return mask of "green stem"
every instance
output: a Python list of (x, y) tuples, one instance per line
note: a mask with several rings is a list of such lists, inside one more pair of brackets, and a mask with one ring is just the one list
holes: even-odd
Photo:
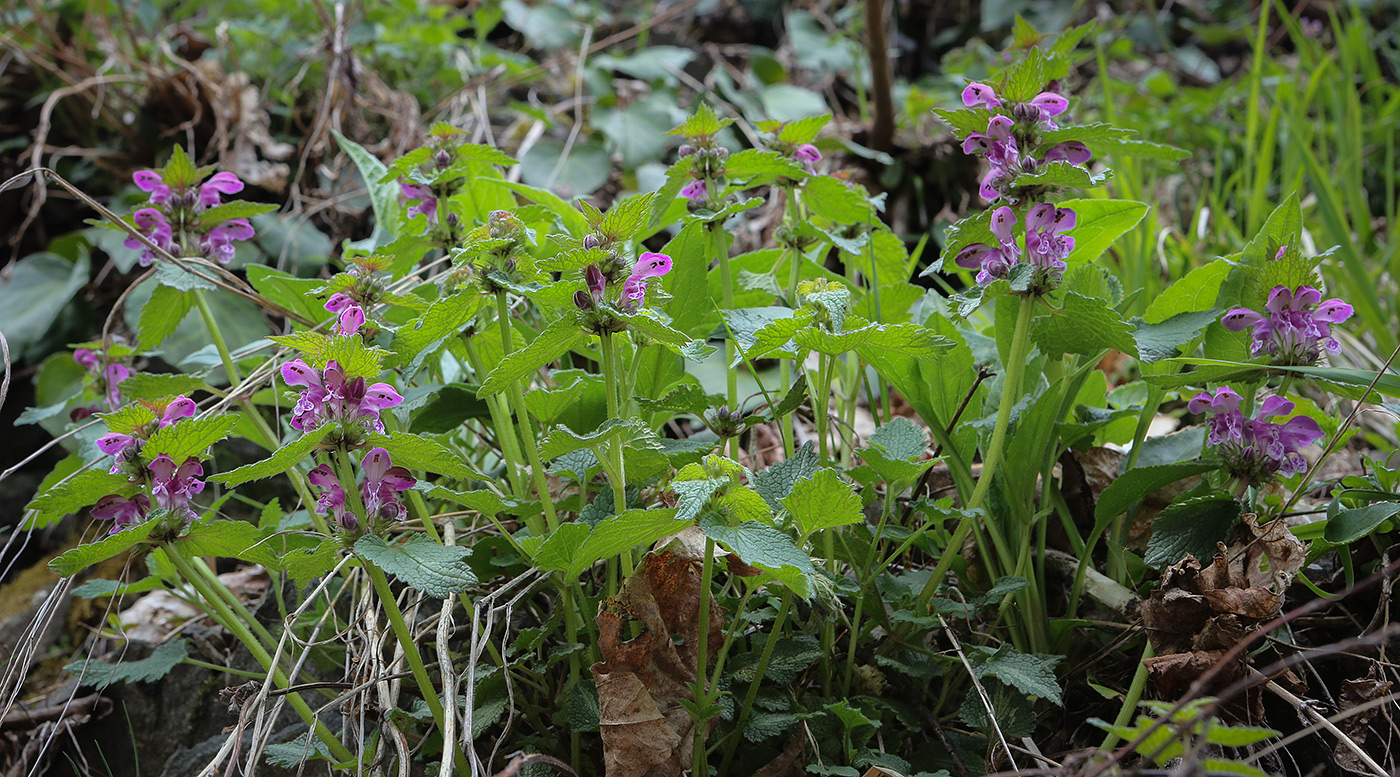
[[(712, 222), (705, 227), (708, 229), (712, 255), (717, 259), (720, 272), (721, 304), (724, 310), (734, 310), (733, 288), (728, 246), (728, 233), (724, 231), (722, 224)], [(736, 414), (739, 410), (738, 387), (738, 376), (735, 356), (736, 344), (732, 337), (725, 337), (726, 395), (727, 407)], [(740, 446), (739, 438), (730, 438), (731, 457), (738, 461)]]
[[(510, 398), (514, 408), (520, 435), (524, 440), (526, 453), (535, 487), (542, 506), (548, 531), (553, 532), (558, 526), (558, 520), (548, 486), (547, 475), (541, 461), (534, 428), (531, 421), (520, 382), (516, 381), (511, 385)], [(497, 290), (497, 316), (501, 332), (504, 354), (509, 355), (513, 349), (505, 290)]]
[(209, 588), (229, 605), (267, 646), (275, 646), (277, 641), (254, 615), (232, 591), (219, 580), (217, 576), (201, 558), (193, 557), (192, 566), (204, 579)]
[(242, 377), (233, 359), (211, 310), (208, 305), (202, 289), (195, 289), (190, 291), (203, 319), (209, 334), (219, 354), (231, 387), (235, 386), (242, 382)]
[[(622, 449), (621, 428), (609, 435), (608, 450), (604, 469), (613, 492), (614, 514), (620, 517), (626, 510), (626, 481), (625, 462)], [(619, 419), (620, 389), (617, 383), (620, 373), (620, 362), (618, 358), (618, 345), (613, 334), (604, 332), (600, 337), (601, 359), (604, 373), (605, 393), (609, 418)], [(630, 577), (634, 569), (631, 550), (621, 553), (623, 577)]]
[(710, 698), (707, 684), (709, 615), (711, 596), (711, 582), (713, 571), (714, 540), (707, 537), (701, 575), (697, 635), (697, 657), (695, 686), (693, 696), (700, 713), (695, 722), (692, 767), (691, 774), (700, 777), (708, 777), (709, 772), (706, 758), (705, 739), (708, 728)]
[(336, 471), (342, 488), (346, 492), (347, 506), (359, 521), (361, 529), (369, 529), (366, 512), (358, 482), (354, 474), (352, 464), (348, 452), (338, 449), (335, 454)]
[[(170, 544), (162, 546), (165, 553), (180, 574), (206, 602), (210, 615), (247, 647), (259, 664), (272, 673), (274, 682), (280, 690), (288, 688), (291, 684), (287, 676), (259, 641), (217, 595), (209, 591), (201, 577), (181, 551)], [(304, 723), (313, 729), (318, 737), (327, 747), (335, 758), (343, 762), (354, 761), (355, 757), (317, 717), (314, 712), (297, 692), (287, 694), (288, 702)]]
[[(519, 471), (520, 455), (518, 449), (518, 440), (511, 431), (510, 414), (504, 405), (504, 398), (497, 394), (486, 398), (487, 406), (500, 448), (501, 458), (505, 465), (513, 496), (524, 498), (526, 491)], [(486, 372), (470, 335), (463, 333), (461, 337), (471, 367), (478, 380), (484, 379)], [(531, 527), (532, 534), (536, 533), (535, 527)]]
[[(1034, 312), (1035, 298), (1030, 295), (1021, 298), (1010, 352), (1005, 365), (1006, 375), (995, 426), (974, 491), (967, 505), (969, 511), (981, 508), (989, 491), (1002, 455), (1011, 412), (1020, 396), (1022, 377), (1030, 348), (1030, 325)], [(916, 611), (925, 608), (950, 568), (953, 559), (959, 556), (961, 546), (973, 528), (975, 517), (960, 522), (918, 598)]]
[(770, 664), (777, 643), (791, 608), (792, 594), (790, 590), (784, 589), (779, 610), (764, 646), (755, 670), (755, 675), (748, 688), (723, 758), (719, 772), (720, 777), (725, 777), (739, 744), (744, 740), (743, 731), (753, 707), (762, 681)]
[[(1126, 727), (1132, 719), (1144, 691), (1148, 675), (1146, 660), (1155, 656), (1150, 640), (1144, 648), (1141, 660), (1131, 681), (1122, 706), (1115, 721), (1115, 727)], [(1100, 751), (1105, 751), (1111, 748), (1119, 739), (1116, 735), (1109, 732), (1100, 746)]]
[[(801, 264), (803, 257), (801, 251), (793, 247), (784, 247), (784, 257), (791, 263), (786, 293), (786, 302), (793, 310), (797, 308), (797, 292), (800, 281)], [(801, 219), (801, 205), (794, 186), (783, 187), (786, 197), (784, 223), (787, 228), (795, 228)], [(792, 414), (787, 414), (780, 421), (780, 430), (785, 450), (785, 457), (793, 456), (796, 449)], [(785, 397), (791, 388), (792, 374), (792, 364), (785, 358), (780, 364), (781, 397)]]

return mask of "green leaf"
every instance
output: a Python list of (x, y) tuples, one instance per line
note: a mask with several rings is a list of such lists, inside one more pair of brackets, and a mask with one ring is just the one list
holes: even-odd
[(920, 459), (928, 450), (928, 441), (926, 431), (904, 417), (896, 417), (869, 436), (867, 447), (858, 452), (862, 459), (874, 469), (886, 483), (896, 488), (912, 485), (927, 469), (937, 463), (936, 459)]
[(583, 333), (571, 316), (552, 321), (529, 345), (505, 356), (500, 362), (486, 377), (478, 391), (479, 396), (484, 397), (504, 391), (517, 382), (524, 381), (537, 370), (551, 363), (573, 347), (584, 337)]
[(65, 515), (76, 512), (92, 504), (105, 495), (112, 494), (127, 496), (136, 490), (124, 474), (115, 474), (99, 469), (91, 469), (75, 475), (66, 482), (41, 492), (26, 506), (26, 510), (36, 511), (42, 517), (60, 518)]
[(610, 517), (591, 527), (581, 522), (563, 523), (534, 551), (533, 564), (541, 570), (561, 572), (565, 580), (573, 580), (599, 561), (615, 557), (640, 545), (651, 544), (691, 524), (678, 518), (675, 510), (670, 509), (630, 510), (619, 516)]
[(168, 456), (178, 465), (191, 456), (202, 456), (211, 445), (226, 438), (239, 421), (239, 415), (226, 413), (215, 416), (187, 419), (155, 431), (142, 448), (142, 456), (151, 461), (163, 454)]
[(960, 143), (966, 139), (968, 135), (975, 133), (986, 133), (992, 115), (991, 111), (984, 108), (973, 108), (969, 109), (934, 109), (934, 113), (949, 126)]
[(645, 413), (667, 412), (672, 413), (686, 413), (701, 417), (717, 400), (706, 393), (703, 387), (697, 383), (683, 383), (660, 399), (637, 398), (640, 408)]
[(1095, 123), (1086, 125), (1068, 126), (1046, 131), (1041, 134), (1041, 145), (1046, 148), (1061, 143), (1073, 141), (1088, 142), (1110, 139), (1116, 139), (1127, 138), (1137, 134), (1136, 130), (1118, 127), (1104, 123)]
[(1224, 539), (1229, 531), (1238, 521), (1241, 510), (1238, 501), (1228, 494), (1212, 494), (1173, 503), (1163, 510), (1153, 522), (1152, 534), (1145, 552), (1144, 561), (1148, 566), (1159, 569), (1180, 562), (1188, 553), (1198, 559), (1210, 559), (1216, 551), (1216, 543)]
[(138, 403), (133, 403), (124, 406), (113, 412), (98, 414), (111, 432), (126, 434), (132, 434), (157, 420), (157, 414), (148, 406)]
[(874, 209), (863, 188), (828, 176), (816, 176), (807, 179), (803, 186), (803, 200), (812, 214), (838, 224), (866, 224), (875, 219)]
[(1066, 233), (1075, 238), (1075, 246), (1065, 261), (1070, 266), (1095, 262), (1121, 237), (1137, 226), (1147, 214), (1149, 207), (1146, 203), (1127, 200), (1095, 199), (1080, 199), (1061, 202), (1057, 207), (1072, 209), (1076, 215), (1076, 225)]
[(1340, 545), (1348, 544), (1367, 536), (1382, 524), (1400, 514), (1400, 502), (1380, 502), (1363, 507), (1341, 511), (1327, 519), (1323, 537), (1329, 543)]
[(1173, 162), (1178, 162), (1192, 157), (1191, 151), (1167, 144), (1132, 138), (1103, 138), (1088, 142), (1096, 152), (1106, 152), (1110, 155), (1116, 157), (1120, 155), (1124, 156)]
[(625, 420), (607, 419), (592, 432), (581, 435), (562, 425), (554, 426), (539, 447), (542, 460), (549, 461), (570, 452), (585, 449), (594, 450), (611, 440), (615, 434), (624, 446), (642, 448), (659, 449), (660, 444), (655, 433), (640, 418), (630, 418)]
[(5, 275), (0, 278), (0, 332), (4, 332), (14, 358), (42, 338), (76, 293), (88, 282), (90, 268), (86, 255), (73, 262), (52, 253), (40, 252), (26, 257), (7, 266)]
[(473, 469), (456, 453), (436, 440), (407, 432), (397, 432), (387, 435), (372, 434), (367, 441), (369, 445), (383, 448), (389, 454), (394, 465), (416, 470), (441, 474), (464, 480), (486, 478)]
[(1053, 359), (1068, 353), (1094, 357), (1106, 349), (1115, 349), (1134, 356), (1138, 353), (1130, 327), (1106, 301), (1066, 291), (1061, 308), (1034, 319), (1031, 334), (1033, 341), (1042, 352)]
[(174, 543), (188, 557), (220, 557), (233, 558), (262, 565), (273, 571), (281, 570), (280, 558), (271, 544), (262, 542), (266, 537), (265, 533), (255, 525), (240, 520), (213, 520), (196, 523), (187, 534)]
[[(966, 272), (957, 266), (954, 261), (957, 255), (967, 246), (979, 243), (995, 245), (997, 240), (990, 227), (993, 210), (987, 209), (959, 220), (945, 229), (943, 239), (944, 245), (942, 253), (942, 271), (951, 274)], [(931, 264), (920, 273), (920, 277), (928, 276), (938, 271), (940, 264), (936, 262)]]
[(120, 581), (97, 578), (88, 580), (72, 589), (71, 593), (74, 597), (88, 599), (112, 597), (119, 597), (156, 590), (162, 588), (162, 582), (159, 577), (152, 575), (131, 583), (124, 583)]
[(478, 581), (464, 560), (471, 552), (467, 547), (442, 545), (423, 534), (413, 534), (405, 542), (391, 545), (375, 535), (364, 535), (355, 544), (354, 549), (357, 554), (380, 569), (412, 587), (436, 598), (447, 598), (464, 591)]
[(730, 118), (721, 118), (707, 103), (700, 103), (697, 107), (696, 112), (667, 134), (692, 138), (710, 138), (734, 122)]
[(138, 327), (138, 347), (144, 351), (159, 347), (179, 326), (194, 304), (191, 294), (166, 285), (157, 285), (147, 303), (142, 307)]
[(205, 382), (197, 376), (174, 373), (135, 373), (119, 384), (119, 389), (123, 397), (128, 400), (157, 399), (177, 395), (185, 395), (205, 388)]
[(1213, 721), (1208, 726), (1205, 739), (1208, 743), (1228, 747), (1246, 747), (1281, 735), (1279, 731), (1264, 727), (1243, 725), (1228, 725)]
[(1027, 695), (1045, 699), (1057, 705), (1062, 704), (1060, 687), (1053, 668), (1064, 658), (1057, 655), (1020, 653), (1007, 643), (994, 650), (980, 645), (975, 648), (982, 657), (973, 661), (973, 671), (980, 678), (993, 677)]
[(1215, 260), (1196, 268), (1171, 284), (1152, 300), (1143, 316), (1144, 320), (1151, 324), (1161, 323), (1174, 316), (1184, 313), (1211, 310), (1215, 308), (1218, 295), (1222, 284), (1233, 268), (1229, 261)]
[(432, 393), (430, 399), (413, 415), (410, 432), (436, 434), (453, 432), (469, 419), (490, 417), (487, 401), (477, 395), (477, 385), (457, 383), (442, 386)]
[(294, 548), (281, 558), (279, 566), (299, 585), (304, 586), (311, 581), (328, 573), (339, 563), (341, 546), (336, 539), (326, 538), (314, 546)]
[(318, 448), (321, 442), (336, 426), (332, 424), (326, 424), (314, 430), (303, 433), (301, 437), (281, 447), (266, 459), (240, 467), (231, 471), (210, 476), (210, 480), (223, 483), (230, 487), (237, 486), (250, 481), (263, 479), (286, 472), (300, 462), (313, 451)]
[(1163, 487), (1184, 479), (1218, 469), (1219, 462), (1207, 459), (1179, 463), (1133, 468), (1121, 474), (1107, 487), (1100, 494), (1095, 507), (1095, 532), (1102, 531), (1112, 520), (1151, 493)]
[(775, 511), (782, 509), (782, 501), (791, 494), (796, 483), (801, 480), (810, 478), (817, 472), (820, 462), (814, 443), (809, 440), (790, 457), (774, 464), (752, 478), (753, 488), (768, 504)]
[(700, 527), (706, 536), (730, 550), (748, 565), (771, 571), (786, 587), (808, 600), (812, 593), (811, 577), (818, 575), (810, 557), (793, 542), (792, 538), (780, 530), (761, 522), (749, 521), (734, 527), (728, 526), (721, 517), (707, 512), (700, 521)]
[(113, 557), (147, 540), (152, 531), (164, 522), (156, 520), (150, 520), (95, 542), (80, 545), (60, 555), (49, 562), (48, 569), (61, 577), (69, 577), (100, 562)]
[(749, 187), (767, 184), (779, 179), (788, 179), (800, 182), (809, 175), (804, 167), (794, 160), (777, 152), (760, 149), (746, 149), (730, 156), (725, 162), (725, 175), (730, 178), (745, 181), (745, 186)]
[(702, 360), (715, 350), (703, 342), (694, 340), (688, 336), (668, 326), (653, 314), (643, 310), (635, 314), (620, 316), (631, 330), (653, 342), (664, 346), (676, 353), (693, 360)]
[(310, 321), (319, 322), (331, 317), (330, 311), (326, 310), (319, 296), (326, 283), (320, 279), (301, 278), (266, 265), (249, 264), (245, 268), (249, 282), (265, 298), (291, 311), (298, 313)]
[(202, 290), (207, 292), (219, 288), (207, 279), (208, 272), (198, 275), (186, 266), (163, 262), (155, 264), (155, 281), (160, 285), (167, 286), (182, 291)]
[(241, 200), (237, 200), (211, 207), (199, 214), (198, 219), (201, 228), (205, 228), (231, 220), (240, 218), (247, 219), (278, 210), (279, 206), (271, 203), (260, 203)]
[(1042, 187), (1052, 187), (1082, 189), (1099, 187), (1106, 183), (1110, 176), (1110, 171), (1095, 173), (1083, 167), (1064, 161), (1056, 161), (1040, 165), (1035, 171), (1019, 173), (1008, 185), (1013, 188)]
[(375, 216), (376, 226), (383, 230), (390, 238), (397, 238), (402, 230), (405, 215), (399, 205), (400, 184), (396, 181), (383, 182), (387, 169), (381, 161), (361, 146), (345, 137), (337, 131), (331, 130), (341, 148), (355, 164), (370, 193), (370, 197)]
[(1028, 102), (1041, 92), (1053, 76), (1047, 75), (1048, 64), (1046, 55), (1041, 49), (1032, 47), (1004, 71), (1001, 96), (1004, 101), (1013, 103)]
[(129, 682), (152, 682), (162, 678), (188, 657), (187, 642), (181, 638), (159, 644), (148, 658), (132, 661), (121, 661), (115, 664), (96, 659), (75, 661), (64, 666), (64, 672), (81, 677), (81, 684), (91, 686), (100, 691), (116, 683)]
[(1150, 324), (1141, 319), (1133, 319), (1134, 328), (1132, 335), (1137, 345), (1139, 359), (1143, 364), (1181, 355), (1179, 347), (1201, 336), (1206, 327), (1218, 319), (1216, 310), (1203, 311), (1179, 313), (1160, 323)]
[(861, 508), (861, 499), (849, 484), (841, 480), (833, 469), (823, 469), (794, 483), (791, 492), (782, 502), (787, 509), (803, 539), (826, 529), (863, 522), (864, 518)]
[(480, 305), (480, 295), (464, 292), (435, 301), (422, 315), (401, 327), (395, 333), (393, 344), (395, 358), (393, 362), (395, 366), (412, 365), (410, 377), (425, 358), (438, 350), (434, 345), (443, 343), (448, 337), (457, 333), (476, 312)]
[(588, 230), (587, 220), (579, 210), (554, 193), (541, 188), (504, 180), (496, 183), (501, 186), (544, 206), (556, 214), (567, 231), (572, 234), (582, 234)]

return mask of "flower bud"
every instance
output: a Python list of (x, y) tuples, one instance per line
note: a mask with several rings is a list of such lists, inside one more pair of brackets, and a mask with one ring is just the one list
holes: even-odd
[(451, 163), (451, 154), (445, 149), (439, 149), (434, 156), (434, 163), (440, 168), (447, 168)]
[(593, 300), (589, 294), (582, 290), (578, 290), (574, 293), (573, 300), (576, 307), (583, 311), (587, 311), (593, 308)]
[(1040, 115), (1039, 109), (1028, 103), (1018, 103), (1013, 106), (1012, 111), (1013, 119), (1019, 123), (1023, 123), (1036, 121)]
[(513, 258), (507, 258), (504, 263), (503, 266), (504, 271), (508, 273), (513, 273), (517, 268), (517, 264)]
[(711, 150), (711, 156), (720, 161), (726, 160), (729, 155), (728, 150), (722, 146), (718, 146)]
[(448, 213), (445, 219), (446, 224), (450, 227), (456, 227), (460, 222), (460, 217), (455, 213)]
[(596, 235), (590, 234), (583, 237), (582, 245), (584, 249), (594, 249), (599, 247), (600, 242)]
[(678, 155), (683, 158), (693, 154), (697, 151), (694, 146), (689, 144), (682, 144), (678, 150)]

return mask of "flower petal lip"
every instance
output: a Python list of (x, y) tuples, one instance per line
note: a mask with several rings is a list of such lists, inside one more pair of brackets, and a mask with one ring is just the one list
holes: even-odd
[(1009, 207), (1003, 206), (996, 209), (991, 216), (990, 229), (1001, 243), (1014, 242), (1013, 228), (1016, 221), (1015, 212)]
[(1344, 301), (1333, 299), (1321, 304), (1314, 313), (1314, 319), (1331, 324), (1341, 323), (1349, 319), (1354, 313), (1353, 307)]
[(1029, 209), (1025, 217), (1025, 224), (1027, 231), (1043, 229), (1055, 224), (1056, 207), (1051, 203), (1040, 203)]
[(334, 313), (339, 313), (356, 303), (349, 295), (342, 292), (337, 292), (329, 297), (324, 306), (327, 311)]
[(1222, 317), (1221, 322), (1226, 329), (1233, 331), (1240, 331), (1261, 321), (1265, 320), (1263, 316), (1252, 310), (1245, 308), (1236, 308), (1229, 311)]
[(673, 262), (671, 257), (665, 254), (650, 252), (643, 252), (639, 258), (633, 270), (632, 275), (638, 277), (647, 278), (664, 276), (672, 270)]
[(1063, 112), (1067, 109), (1069, 101), (1064, 97), (1058, 94), (1051, 92), (1042, 92), (1030, 101), (1030, 104), (1049, 116), (1056, 116)]
[(281, 374), (288, 385), (295, 386), (320, 388), (323, 384), (318, 373), (301, 359), (296, 359), (285, 363), (281, 367)]
[(184, 396), (178, 396), (167, 405), (159, 424), (160, 429), (175, 424), (179, 419), (193, 417), (196, 410), (196, 402)]
[(1002, 106), (1002, 102), (991, 87), (981, 83), (972, 82), (962, 91), (962, 98), (966, 107), (986, 107), (993, 108)]

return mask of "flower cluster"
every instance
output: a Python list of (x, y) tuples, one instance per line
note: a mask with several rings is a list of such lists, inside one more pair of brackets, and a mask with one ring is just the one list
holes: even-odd
[(366, 318), (363, 308), (348, 294), (341, 292), (337, 292), (330, 297), (325, 304), (325, 309), (338, 315), (337, 322), (334, 328), (335, 333), (342, 336), (358, 334), (366, 322)]
[[(178, 518), (186, 525), (197, 517), (190, 505), (194, 496), (203, 490), (203, 468), (198, 458), (189, 456), (183, 464), (177, 465), (169, 456), (162, 454), (149, 464), (151, 479), (150, 496), (140, 493), (128, 498), (113, 493), (103, 497), (90, 509), (94, 519), (111, 521), (112, 525), (109, 533), (113, 534), (143, 523), (158, 509)], [(155, 499), (155, 510), (152, 509), (151, 497)]]
[(989, 202), (1004, 197), (1019, 198), (1011, 183), (1023, 173), (1034, 172), (1040, 165), (1055, 162), (1083, 165), (1093, 158), (1087, 146), (1077, 141), (1063, 142), (1041, 150), (1040, 133), (1059, 128), (1054, 119), (1068, 108), (1068, 99), (1051, 91), (1042, 92), (1028, 102), (1008, 106), (989, 85), (973, 82), (962, 93), (963, 103), (970, 108), (984, 108), (993, 111), (985, 133), (971, 133), (964, 139), (963, 152), (988, 158), (989, 170), (980, 183), (979, 194)]
[(401, 182), (401, 191), (406, 200), (410, 203), (407, 214), (410, 218), (420, 215), (426, 216), (429, 225), (437, 224), (438, 217), (438, 198), (430, 185)]
[(1062, 233), (1074, 227), (1077, 218), (1073, 210), (1039, 202), (1027, 212), (1024, 221), (1025, 230), (1024, 251), (1013, 232), (1016, 221), (1015, 212), (1008, 206), (999, 207), (992, 213), (990, 229), (998, 242), (995, 246), (979, 243), (964, 247), (955, 258), (955, 263), (964, 269), (977, 270), (976, 281), (982, 285), (1007, 276), (1016, 265), (1024, 263), (1032, 268), (1030, 287), (1033, 291), (1047, 290), (1058, 284), (1067, 266), (1065, 260), (1074, 248), (1075, 238)]
[[(408, 512), (396, 494), (411, 487), (417, 482), (405, 468), (392, 465), (389, 453), (382, 448), (373, 448), (359, 462), (365, 478), (359, 482), (361, 501), (370, 520), (403, 520)], [(348, 508), (346, 492), (335, 473), (327, 464), (320, 464), (307, 475), (310, 482), (322, 490), (315, 505), (318, 514), (331, 515), (339, 527), (351, 533), (360, 529), (359, 518)]]
[(404, 399), (388, 383), (377, 383), (367, 386), (363, 378), (347, 378), (339, 363), (333, 360), (328, 363), (323, 371), (318, 371), (299, 359), (282, 364), (281, 372), (286, 384), (303, 388), (290, 422), (291, 426), (300, 431), (313, 430), (328, 422), (351, 424), (378, 432), (385, 431), (379, 415), (382, 410), (398, 406)]
[(153, 429), (145, 430), (137, 430), (132, 434), (112, 432), (97, 439), (96, 444), (101, 451), (114, 457), (115, 460), (110, 472), (115, 473), (122, 471), (127, 465), (135, 462), (150, 432), (172, 426), (181, 419), (193, 417), (196, 409), (194, 401), (184, 396), (178, 396), (171, 400), (162, 408), (157, 408), (161, 413)]
[[(200, 218), (206, 211), (222, 204), (224, 195), (236, 194), (244, 189), (244, 183), (231, 172), (217, 172), (201, 184), (186, 158), (181, 151), (176, 158), (184, 163), (174, 170), (175, 160), (164, 171), (142, 170), (133, 175), (134, 184), (149, 194), (146, 206), (137, 210), (131, 218), (136, 229), (152, 243), (164, 251), (185, 256), (197, 255), (226, 264), (235, 256), (235, 242), (250, 239), (255, 233), (249, 221), (243, 218), (212, 221)], [(127, 237), (124, 247), (140, 251), (140, 266), (149, 266), (155, 258), (155, 252), (136, 237)]]
[(1273, 363), (1284, 365), (1310, 365), (1317, 362), (1324, 348), (1330, 352), (1340, 351), (1340, 345), (1331, 333), (1332, 325), (1344, 322), (1353, 315), (1353, 307), (1343, 301), (1334, 299), (1323, 302), (1321, 292), (1312, 286), (1300, 286), (1295, 289), (1279, 286), (1271, 291), (1263, 314), (1247, 308), (1232, 309), (1222, 317), (1222, 325), (1233, 331), (1252, 328), (1251, 354), (1255, 356), (1267, 354)]
[(1229, 387), (1219, 387), (1213, 393), (1203, 392), (1192, 398), (1187, 407), (1193, 413), (1211, 412), (1211, 417), (1207, 421), (1208, 443), (1215, 448), (1227, 471), (1234, 476), (1250, 481), (1266, 479), (1277, 473), (1286, 476), (1302, 473), (1307, 469), (1307, 462), (1298, 451), (1323, 438), (1323, 433), (1315, 420), (1305, 416), (1297, 416), (1283, 423), (1275, 423), (1265, 419), (1290, 413), (1295, 404), (1279, 396), (1266, 397), (1253, 418), (1246, 418), (1240, 410), (1241, 396)]
[[(121, 403), (121, 394), (119, 390), (119, 384), (131, 375), (130, 370), (123, 364), (115, 362), (103, 366), (103, 357), (93, 350), (86, 348), (79, 348), (74, 351), (73, 356), (75, 363), (84, 368), (95, 381), (106, 402), (107, 410), (115, 410)], [(101, 410), (100, 405), (75, 410), (74, 421)]]
[[(621, 310), (630, 311), (644, 306), (649, 281), (664, 276), (672, 270), (673, 260), (668, 255), (652, 252), (644, 252), (637, 260), (621, 286), (621, 293), (615, 304)], [(596, 265), (588, 265), (584, 270), (584, 278), (587, 291), (579, 290), (574, 295), (575, 304), (581, 311), (591, 311), (607, 301), (609, 285), (607, 275)]]

